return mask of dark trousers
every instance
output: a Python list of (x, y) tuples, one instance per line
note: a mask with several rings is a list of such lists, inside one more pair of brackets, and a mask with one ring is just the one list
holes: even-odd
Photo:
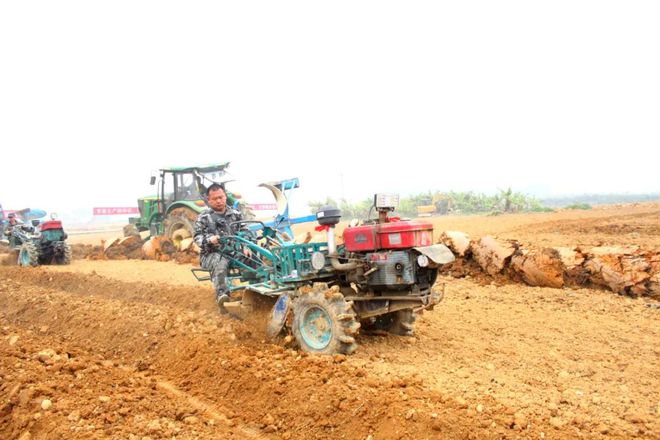
[(200, 266), (204, 269), (210, 271), (210, 275), (216, 292), (216, 297), (225, 294), (229, 294), (226, 280), (229, 260), (217, 252), (213, 252), (200, 257)]

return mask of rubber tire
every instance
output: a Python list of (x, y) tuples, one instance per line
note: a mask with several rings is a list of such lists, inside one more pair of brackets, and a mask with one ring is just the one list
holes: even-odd
[(135, 235), (140, 235), (138, 228), (133, 224), (126, 224), (122, 229), (124, 238), (125, 237), (127, 237)]
[(254, 220), (256, 219), (256, 215), (254, 213), (253, 209), (246, 203), (240, 200), (238, 208), (242, 216), (243, 220), (249, 221), (250, 220)]
[(169, 213), (164, 223), (164, 233), (170, 240), (174, 241), (174, 233), (181, 229), (184, 229), (190, 233), (192, 237), (194, 233), (194, 224), (197, 218), (197, 213), (190, 209), (186, 208), (176, 208)]
[[(301, 350), (309, 353), (330, 355), (337, 354), (351, 354), (358, 348), (355, 339), (360, 327), (352, 308), (352, 303), (347, 302), (342, 294), (338, 291), (331, 289), (324, 283), (315, 283), (311, 290), (306, 293), (299, 292), (298, 296), (293, 299), (292, 306), (293, 314), (292, 333)], [(323, 347), (313, 347), (306, 342), (301, 331), (306, 313), (313, 308), (322, 309), (331, 322), (331, 336), (329, 342)]]
[(63, 265), (68, 265), (71, 263), (72, 257), (72, 251), (70, 246), (68, 243), (64, 243), (64, 254), (62, 258), (63, 259), (58, 260), (57, 263)]
[(414, 324), (416, 320), (416, 314), (410, 309), (404, 309), (398, 311), (379, 316), (376, 318), (376, 322), (373, 324), (373, 328), (386, 331), (392, 334), (403, 336), (414, 336)]
[(35, 243), (29, 241), (22, 244), (19, 251), (18, 258), (18, 266), (28, 267), (30, 266), (34, 267), (39, 265), (39, 250)]

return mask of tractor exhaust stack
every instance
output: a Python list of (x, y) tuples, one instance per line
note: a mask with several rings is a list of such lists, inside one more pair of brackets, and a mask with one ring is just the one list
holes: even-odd
[(338, 271), (348, 271), (355, 270), (358, 266), (357, 262), (341, 263), (339, 260), (336, 246), (335, 233), (335, 225), (339, 223), (341, 216), (341, 211), (337, 208), (327, 205), (320, 208), (316, 215), (319, 226), (316, 230), (325, 230), (327, 234), (328, 250), (328, 258), (329, 256), (333, 268)]

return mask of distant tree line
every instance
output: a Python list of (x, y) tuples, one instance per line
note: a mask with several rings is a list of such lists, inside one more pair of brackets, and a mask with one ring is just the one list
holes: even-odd
[[(592, 204), (630, 203), (660, 200), (660, 194), (610, 194), (606, 195), (598, 194), (575, 196), (560, 198), (550, 198), (538, 199), (533, 196), (514, 191), (510, 188), (504, 190), (500, 189), (497, 193), (492, 195), (470, 191), (466, 192), (451, 191), (442, 193), (429, 191), (400, 198), (399, 206), (396, 211), (396, 215), (403, 217), (418, 217), (418, 207), (431, 205), (440, 200), (447, 202), (448, 212), (456, 214), (493, 214), (523, 212), (545, 212), (552, 211), (556, 208), (575, 209), (591, 209)], [(329, 197), (322, 201), (310, 201), (308, 205), (311, 211), (315, 213), (321, 206), (328, 205), (340, 208), (344, 219), (356, 218), (360, 219), (373, 218), (377, 215), (373, 209), (373, 198), (367, 198), (359, 202), (351, 203), (344, 199), (337, 201)]]
[[(510, 188), (506, 190), (500, 190), (497, 194), (489, 195), (481, 193), (452, 191), (444, 193), (433, 192), (429, 191), (400, 198), (399, 206), (396, 211), (397, 215), (404, 217), (416, 217), (418, 213), (417, 207), (432, 205), (441, 199), (447, 203), (448, 211), (454, 213), (494, 213), (540, 211), (548, 210), (534, 197), (510, 190)], [(316, 212), (321, 206), (330, 205), (341, 208), (343, 218), (354, 218), (365, 219), (369, 217), (375, 218), (376, 214), (372, 209), (373, 199), (368, 198), (356, 203), (351, 203), (344, 199), (338, 202), (331, 198), (327, 198), (322, 201), (312, 201), (307, 204), (312, 212)]]

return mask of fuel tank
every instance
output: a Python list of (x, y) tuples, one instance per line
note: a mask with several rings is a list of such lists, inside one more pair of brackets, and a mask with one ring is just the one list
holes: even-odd
[(385, 223), (378, 223), (346, 228), (343, 233), (344, 245), (346, 250), (350, 252), (367, 252), (388, 249), (405, 249), (414, 247), (427, 246), (432, 245), (433, 237), (433, 227), (431, 223), (419, 221), (392, 221)]

